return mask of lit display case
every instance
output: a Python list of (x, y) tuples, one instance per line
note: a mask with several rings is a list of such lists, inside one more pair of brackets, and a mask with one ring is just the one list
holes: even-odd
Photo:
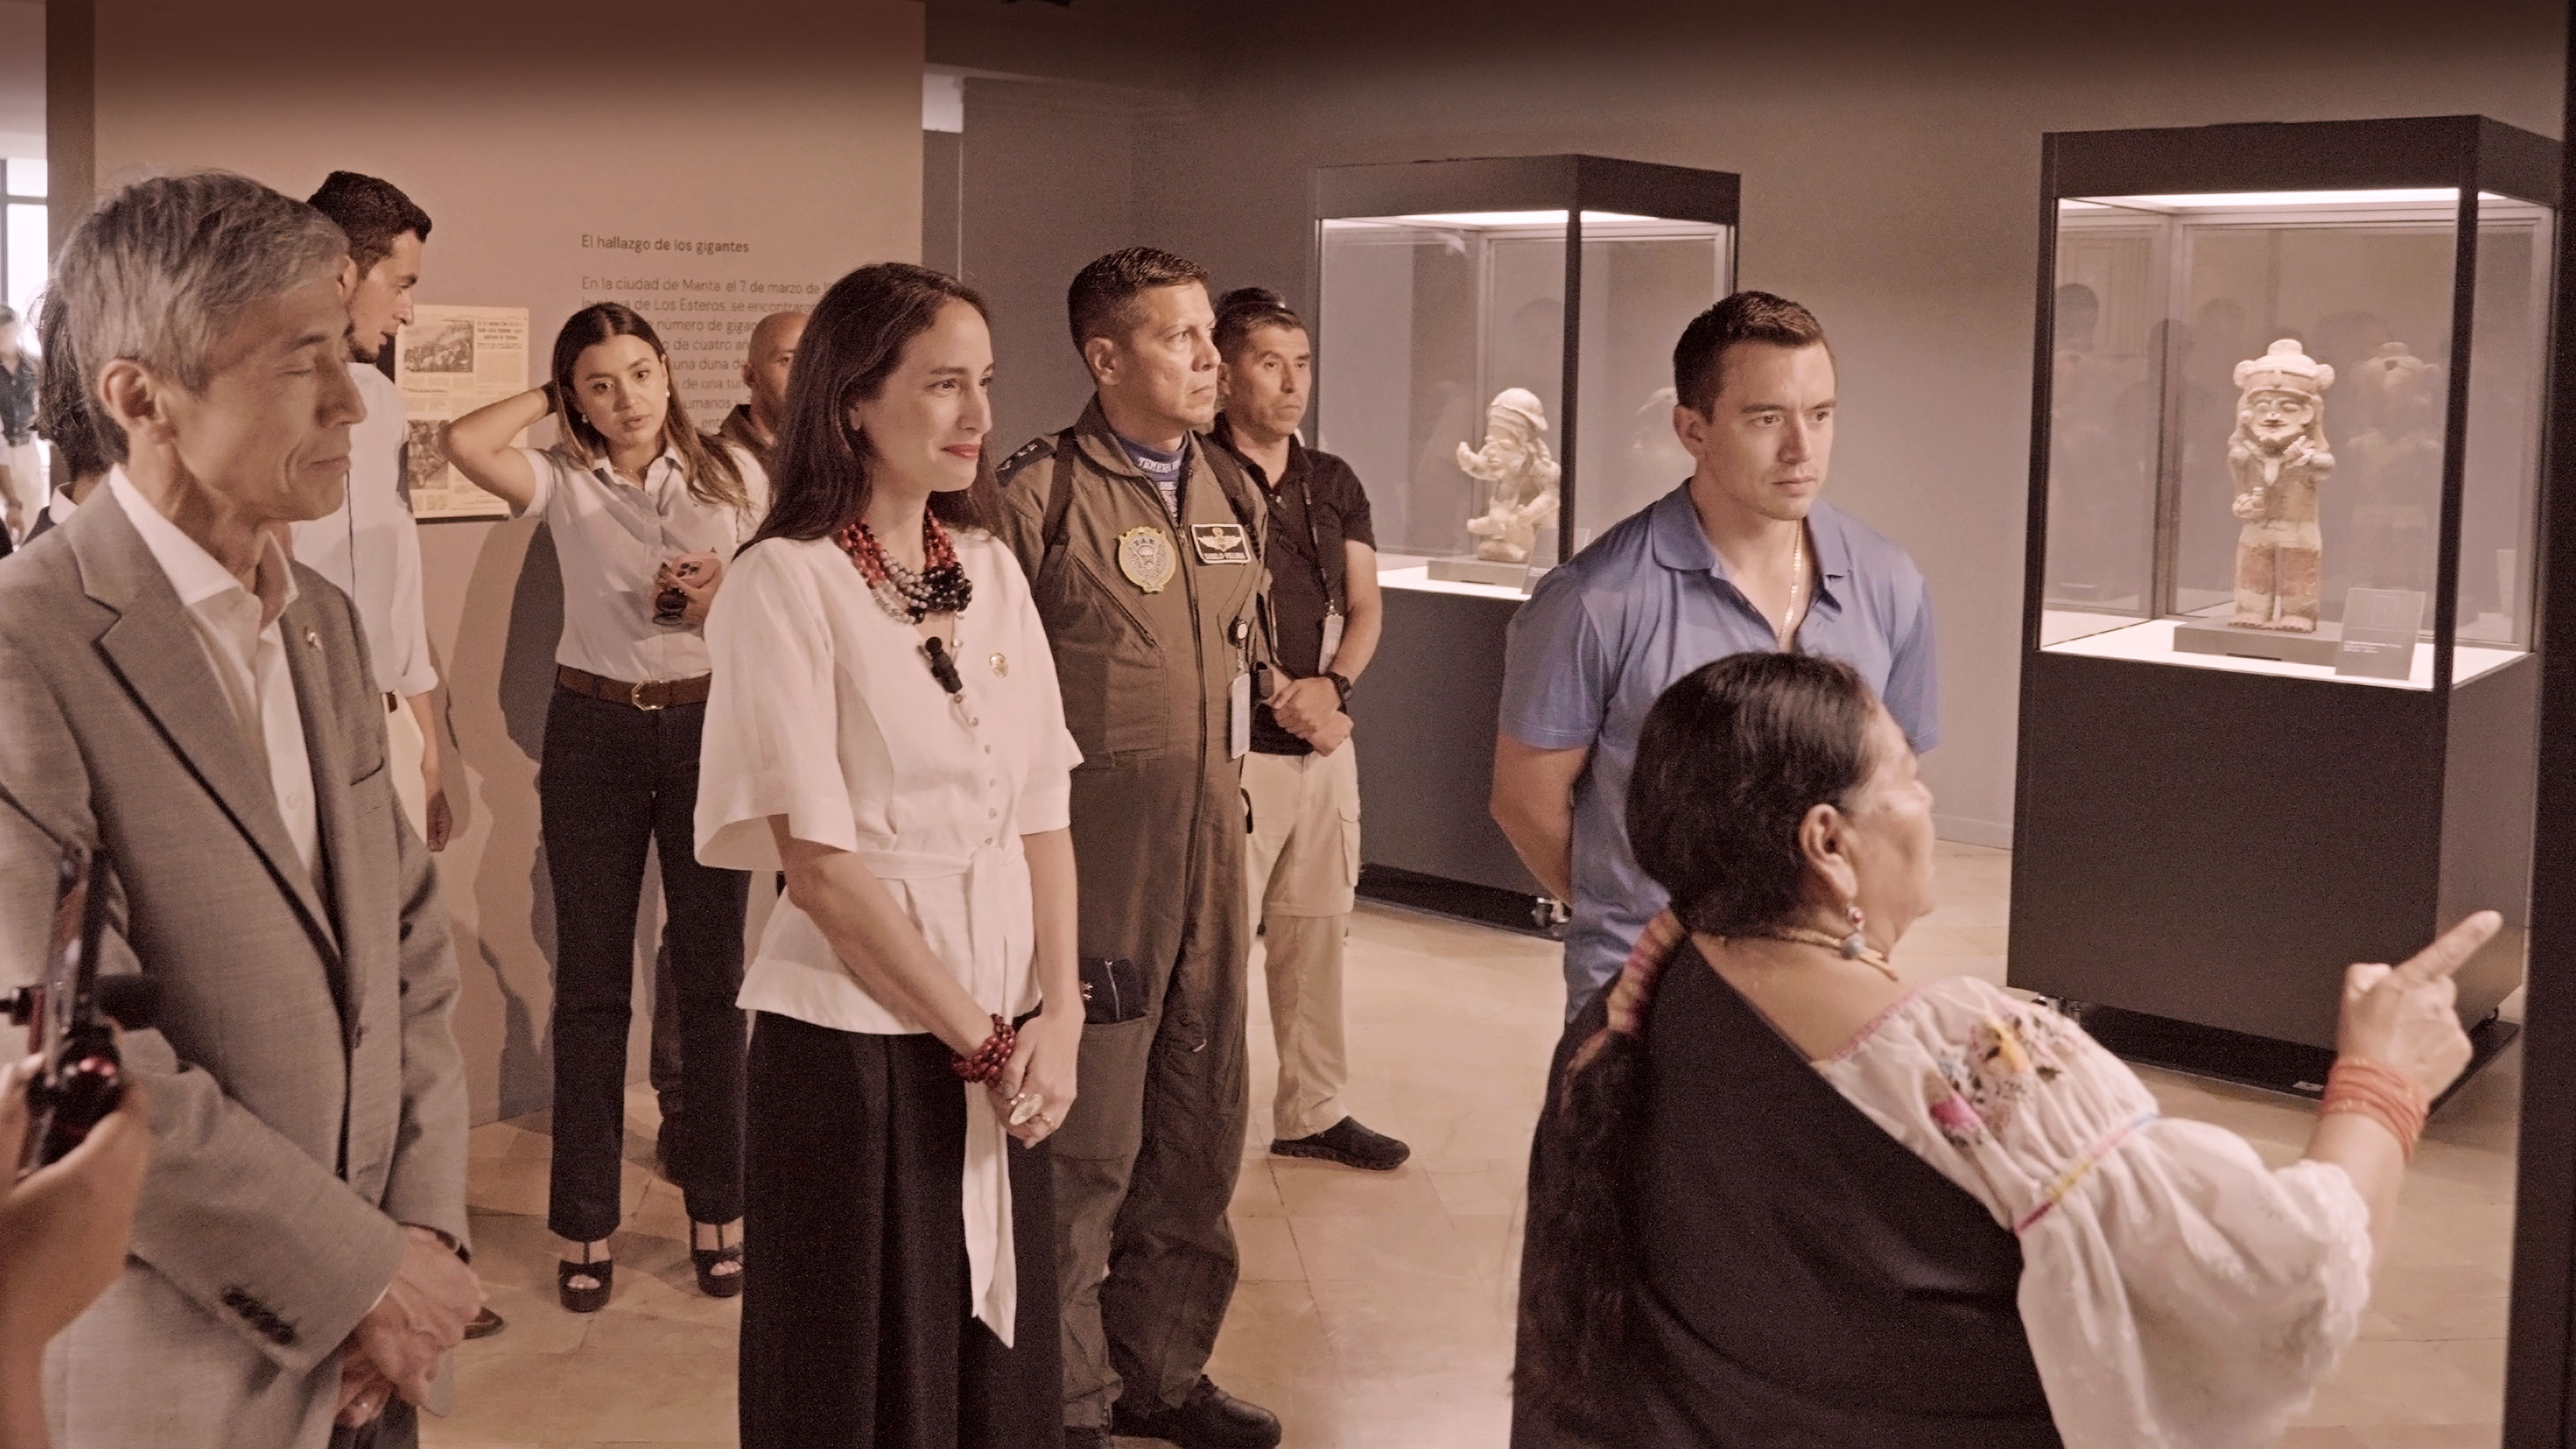
[(1364, 892), (1436, 905), (1482, 891), (1490, 917), (1527, 925), (1539, 890), (1486, 813), (1506, 630), (1533, 577), (1688, 478), (1692, 465), (1671, 432), (1670, 354), (1687, 321), (1734, 288), (1739, 180), (1730, 174), (1576, 154), (1320, 168), (1313, 175), (1316, 446), (1346, 458), (1370, 493), (1387, 618), (1378, 657), (1352, 701), (1366, 814)]
[[(2048, 995), (2318, 1048), (2331, 1048), (2340, 970), (2351, 960), (2396, 960), (2468, 910), (2493, 905), (2519, 925), (2527, 904), (2538, 668), (2531, 658), (2559, 145), (2477, 116), (2050, 135), (2046, 139), (2010, 979)], [(2462, 974), (2461, 1009), (2479, 1023), (2521, 979), (2518, 930)]]
[[(1691, 470), (1670, 429), (1669, 352), (1685, 323), (1733, 288), (1738, 187), (1734, 175), (1571, 154), (1326, 168), (1315, 173), (1318, 315), (1316, 444), (1345, 457), (1375, 488), (1372, 500), (1382, 551), (1425, 559), (1459, 580), (1517, 586), (1679, 483)], [(1450, 560), (1490, 567), (1449, 569)]]

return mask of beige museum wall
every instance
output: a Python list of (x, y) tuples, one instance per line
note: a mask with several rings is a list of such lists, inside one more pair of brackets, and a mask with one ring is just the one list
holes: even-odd
[[(97, 0), (49, 5), (49, 114), (57, 216), (69, 216), (92, 185), (157, 170), (226, 166), (304, 196), (335, 166), (381, 175), (403, 187), (434, 217), (422, 302), (529, 307), (534, 373), (566, 315), (600, 296), (651, 304), (668, 292), (633, 288), (636, 278), (747, 284), (733, 295), (784, 283), (815, 290), (859, 263), (920, 255), (922, 6), (912, 0), (626, 0), (614, 10), (472, 1), (374, 10), (333, 0)], [(466, 982), (459, 1017), (477, 1122), (540, 1108), (549, 1100), (550, 896), (537, 843), (535, 775), (561, 609), (561, 583), (543, 533), (531, 522), (424, 525), (426, 600), (458, 828), (439, 865)], [(665, 330), (698, 421), (711, 427), (738, 396), (739, 317), (686, 313), (714, 327)], [(583, 248), (583, 235), (748, 243), (748, 253), (627, 255)]]
[[(1930, 577), (1939, 614), (1945, 744), (1926, 761), (1947, 836), (2008, 844), (2012, 802), (2029, 422), (2040, 134), (2056, 130), (2481, 112), (2542, 134), (2558, 134), (2567, 7), (2547, 0), (2469, 0), (2453, 5), (2337, 0), (2279, 10), (2202, 0), (2148, 6), (2017, 3), (1939, 6), (1839, 0), (1786, 8), (1737, 0), (1637, 0), (1615, 8), (1494, 0), (1317, 0), (1291, 7), (1087, 0), (1069, 11), (993, 0), (930, 0), (929, 58), (942, 65), (1060, 78), (1077, 86), (969, 85), (966, 125), (968, 278), (999, 294), (1053, 297), (1096, 246), (1009, 228), (976, 207), (976, 157), (1045, 126), (1044, 111), (1113, 84), (1161, 91), (1132, 99), (1134, 150), (1104, 147), (1055, 170), (1003, 214), (1133, 211), (1136, 238), (1175, 248), (1213, 268), (1220, 287), (1263, 282), (1296, 297), (1307, 289), (1307, 175), (1317, 165), (1574, 150), (1735, 171), (1743, 177), (1742, 282), (1809, 302), (1835, 338), (1845, 399), (1831, 495), (1909, 547)], [(1079, 385), (1059, 329), (1001, 357), (1006, 382), (1054, 394)]]

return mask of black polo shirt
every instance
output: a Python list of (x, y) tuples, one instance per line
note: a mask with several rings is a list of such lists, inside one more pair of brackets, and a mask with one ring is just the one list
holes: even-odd
[[(1320, 675), (1329, 661), (1320, 658), (1328, 602), (1348, 614), (1346, 541), (1376, 547), (1366, 492), (1350, 467), (1336, 455), (1308, 449), (1292, 436), (1286, 474), (1275, 483), (1233, 445), (1229, 421), (1220, 416), (1213, 436), (1243, 463), (1247, 474), (1263, 487), (1270, 508), (1267, 547), (1275, 663), (1290, 678)], [(1266, 702), (1255, 707), (1251, 748), (1268, 754), (1301, 755), (1312, 753), (1311, 745), (1279, 726)]]

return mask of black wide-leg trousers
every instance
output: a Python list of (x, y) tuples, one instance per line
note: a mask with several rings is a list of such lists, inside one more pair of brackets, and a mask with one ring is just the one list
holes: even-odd
[(539, 778), (541, 832), (554, 899), (557, 944), (552, 1029), (554, 1092), (549, 1227), (564, 1238), (585, 1243), (607, 1238), (619, 1224), (627, 1042), (631, 1017), (637, 916), (648, 847), (656, 847), (667, 917), (665, 933), (679, 1013), (685, 1109), (666, 1165), (695, 1222), (728, 1223), (743, 1213), (744, 1028), (739, 1010), (748, 874), (700, 866), (693, 851), (703, 703), (645, 710), (557, 688), (551, 701)]
[(935, 1036), (848, 1033), (765, 1012), (757, 1015), (750, 1048), (744, 1308), (739, 1345), (740, 1437), (744, 1449), (1060, 1449), (1062, 1378), (1053, 1250), (1053, 1203), (1047, 1148), (1006, 1147), (1018, 1284), (1012, 1348), (972, 1315), (961, 1197), (967, 1103), (946, 1048)]

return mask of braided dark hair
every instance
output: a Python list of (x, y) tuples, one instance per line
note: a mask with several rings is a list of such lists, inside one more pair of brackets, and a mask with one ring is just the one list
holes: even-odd
[[(1660, 695), (1643, 725), (1625, 804), (1629, 841), (1642, 870), (1670, 893), (1676, 914), (1689, 930), (1720, 936), (1759, 933), (1791, 922), (1800, 906), (1808, 872), (1797, 836), (1804, 817), (1818, 803), (1847, 807), (1875, 767), (1868, 735), (1877, 705), (1866, 683), (1846, 664), (1793, 652), (1733, 655), (1692, 672)], [(1540, 1121), (1527, 1228), (1517, 1393), (1541, 1421), (1581, 1442), (1619, 1443), (1638, 1275), (1634, 1194), (1645, 1115), (1646, 1052), (1643, 1037), (1612, 1030), (1568, 1068), (1555, 1105)]]

